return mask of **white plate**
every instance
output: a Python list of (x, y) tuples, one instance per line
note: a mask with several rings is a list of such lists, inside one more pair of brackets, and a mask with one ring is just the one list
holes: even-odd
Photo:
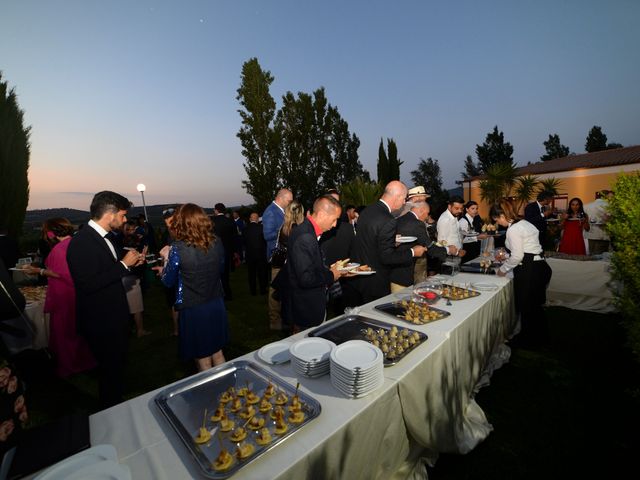
[(399, 236), (401, 237), (396, 237), (396, 242), (399, 243), (409, 243), (417, 240), (417, 237), (415, 236)]
[(265, 362), (274, 365), (285, 363), (291, 360), (289, 350), (291, 343), (287, 342), (275, 342), (264, 346), (258, 351), (258, 357)]
[(95, 464), (87, 466), (76, 471), (67, 476), (65, 480), (131, 480), (131, 473), (128, 467), (112, 460), (106, 460)]
[(473, 231), (471, 232), (463, 232), (464, 236), (469, 237), (471, 237), (481, 235), (477, 232)]
[(347, 369), (354, 370), (367, 370), (379, 363), (382, 365), (383, 358), (383, 354), (381, 350), (365, 341), (361, 340), (350, 340), (336, 347), (331, 353), (331, 358), (333, 362)]
[(112, 461), (117, 461), (117, 453), (114, 446), (106, 444), (102, 445), (98, 445), (78, 453), (55, 464), (34, 478), (34, 480), (49, 480), (66, 479), (79, 470), (92, 465), (109, 460)]
[(492, 291), (497, 289), (498, 287), (497, 285), (492, 283), (487, 283), (480, 282), (476, 283), (471, 283), (471, 288), (476, 290), (483, 291)]
[(559, 219), (555, 218), (549, 218), (545, 220), (548, 222), (559, 222)]
[(353, 275), (370, 275), (376, 273), (376, 272), (372, 270), (370, 271), (365, 271), (353, 270), (349, 272), (349, 273)]
[(320, 337), (312, 337), (310, 338), (305, 338), (294, 343), (290, 347), (290, 354), (302, 362), (311, 363), (323, 362), (328, 360), (332, 349), (336, 347), (335, 343)]

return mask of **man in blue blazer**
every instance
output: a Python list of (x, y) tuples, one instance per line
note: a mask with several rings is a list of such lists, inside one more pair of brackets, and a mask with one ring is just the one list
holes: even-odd
[(68, 266), (76, 288), (77, 330), (86, 340), (98, 364), (100, 402), (104, 409), (123, 401), (124, 379), (124, 369), (128, 343), (129, 309), (122, 278), (130, 274), (130, 268), (144, 263), (145, 255), (134, 250), (129, 250), (120, 262), (116, 251), (108, 236), (109, 232), (122, 226), (127, 221), (126, 214), (131, 204), (128, 199), (114, 192), (102, 191), (94, 196), (90, 209), (91, 220), (71, 240), (67, 254)]

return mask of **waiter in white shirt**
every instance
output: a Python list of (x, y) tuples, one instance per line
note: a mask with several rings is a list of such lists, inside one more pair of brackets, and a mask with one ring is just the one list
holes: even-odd
[(513, 207), (509, 201), (503, 200), (491, 207), (490, 215), (493, 220), (500, 225), (507, 228), (506, 239), (505, 243), (510, 252), (510, 256), (496, 272), (498, 276), (505, 276), (508, 272), (513, 271), (516, 311), (520, 314), (521, 326), (521, 340), (530, 343), (538, 343), (544, 341), (547, 336), (547, 324), (543, 306), (546, 302), (546, 289), (551, 277), (552, 272), (543, 255), (543, 249), (539, 240), (539, 231), (534, 225), (525, 220), (519, 220)]
[(458, 196), (452, 196), (449, 202), (447, 209), (440, 216), (437, 223), (437, 233), (438, 243), (446, 246), (448, 255), (463, 257), (466, 251), (462, 249), (462, 243), (459, 222), (459, 218), (464, 208), (464, 200)]

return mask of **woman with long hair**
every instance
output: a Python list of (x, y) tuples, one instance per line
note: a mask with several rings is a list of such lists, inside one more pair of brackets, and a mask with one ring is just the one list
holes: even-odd
[(498, 276), (506, 276), (509, 272), (513, 272), (516, 310), (520, 314), (521, 326), (521, 339), (526, 342), (539, 342), (544, 340), (547, 335), (547, 326), (543, 306), (546, 301), (546, 289), (551, 277), (552, 272), (543, 255), (543, 249), (540, 243), (538, 229), (532, 224), (525, 220), (519, 220), (517, 215), (511, 203), (507, 200), (502, 200), (491, 207), (490, 214), (491, 218), (500, 225), (507, 228), (505, 243), (511, 254), (496, 272)]
[(163, 284), (176, 287), (176, 300), (175, 307), (179, 314), (179, 332), (180, 354), (183, 359), (195, 359), (199, 370), (202, 371), (226, 362), (221, 348), (228, 342), (228, 321), (224, 301), (224, 293), (221, 281), (221, 273), (224, 266), (224, 251), (222, 245), (214, 235), (211, 221), (202, 208), (194, 204), (188, 203), (178, 207), (170, 221), (175, 241), (169, 246), (164, 247), (160, 253), (165, 262), (164, 267), (156, 267), (159, 271)]
[(586, 248), (584, 238), (584, 231), (589, 231), (590, 227), (589, 218), (584, 209), (582, 199), (575, 197), (570, 200), (568, 211), (562, 216), (560, 225), (563, 231), (559, 247), (559, 252), (574, 255), (586, 255)]
[(55, 373), (61, 377), (67, 377), (72, 374), (88, 370), (96, 366), (95, 361), (85, 341), (76, 331), (76, 298), (75, 287), (69, 269), (67, 261), (67, 252), (74, 228), (67, 218), (53, 218), (47, 220), (43, 226), (43, 235), (52, 247), (45, 261), (45, 268), (33, 268), (34, 272), (46, 278), (48, 284), (44, 307), (44, 312), (49, 314), (49, 348), (55, 359)]

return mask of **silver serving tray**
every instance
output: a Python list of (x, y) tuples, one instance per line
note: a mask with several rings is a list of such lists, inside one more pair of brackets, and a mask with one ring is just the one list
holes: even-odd
[[(254, 444), (255, 452), (244, 460), (237, 459), (234, 454), (238, 443), (231, 441), (229, 437), (232, 432), (219, 433), (218, 423), (210, 420), (218, 405), (221, 394), (231, 387), (238, 389), (246, 386), (261, 397), (270, 380), (278, 391), (284, 391), (290, 399), (295, 393), (295, 388), (252, 362), (244, 361), (234, 361), (210, 370), (204, 375), (197, 375), (159, 393), (154, 400), (160, 410), (174, 429), (206, 477), (214, 479), (223, 479), (229, 477), (267, 451), (279, 444), (319, 415), (321, 411), (320, 403), (312, 397), (300, 391), (298, 393), (306, 418), (301, 424), (293, 424), (287, 421), (288, 431), (283, 435), (277, 435), (273, 432), (275, 423), (267, 414), (257, 413), (261, 418), (265, 418), (265, 427), (269, 428), (273, 441), (265, 446), (258, 445), (254, 440), (259, 432), (247, 429), (248, 435), (244, 441)], [(213, 467), (213, 463), (221, 450), (221, 445), (235, 457), (231, 467), (224, 471), (216, 471)], [(205, 408), (207, 409), (206, 427), (212, 434), (210, 441), (201, 445), (196, 444), (194, 439), (202, 425)], [(244, 424), (246, 420), (229, 412), (228, 417), (236, 422), (236, 427)]]
[[(375, 330), (382, 329), (389, 331), (393, 325), (385, 322), (358, 315), (348, 315), (344, 317), (330, 321), (311, 331), (308, 335), (310, 337), (321, 337), (332, 341), (338, 345), (347, 341), (356, 339), (370, 342), (366, 337), (367, 328), (371, 328)], [(417, 331), (421, 339), (401, 354), (390, 360), (385, 354), (383, 363), (385, 367), (395, 365), (418, 346), (428, 339), (427, 335), (421, 332), (404, 327), (395, 326), (401, 331), (406, 328), (412, 334)]]

